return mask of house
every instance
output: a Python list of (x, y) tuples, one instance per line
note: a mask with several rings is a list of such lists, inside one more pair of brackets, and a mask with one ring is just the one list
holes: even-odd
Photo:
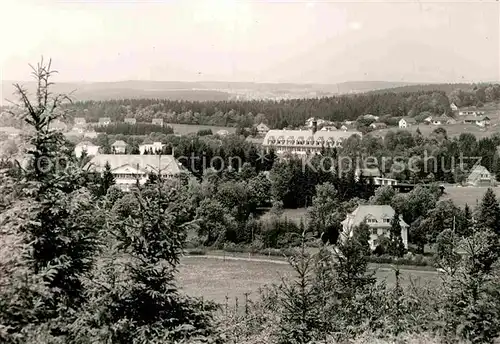
[(108, 117), (102, 117), (104, 118), (99, 118), (99, 120), (98, 125), (101, 126), (106, 126), (110, 124), (111, 124), (111, 119)]
[(468, 177), (467, 176), (466, 182), (468, 185), (475, 186), (490, 186), (494, 184), (495, 182), (495, 178), (484, 166), (478, 165), (472, 169), (472, 170)]
[(75, 117), (74, 120), (74, 125), (77, 126), (85, 126), (86, 124), (86, 119), (83, 117)]
[(363, 168), (357, 167), (354, 173), (354, 177), (356, 181), (359, 181), (360, 179), (371, 180), (376, 177), (381, 177), (381, 173), (378, 167), (374, 167), (370, 168), (366, 167)]
[(407, 128), (418, 123), (416, 121), (414, 118), (410, 117), (403, 117), (403, 119), (402, 117), (398, 123), (400, 129), (401, 128)]
[(451, 103), (450, 106), (451, 110), (454, 111), (458, 111), (459, 108), (457, 107), (455, 103)]
[(382, 122), (375, 122), (371, 124), (370, 123), (370, 127), (374, 129), (382, 129), (387, 128), (387, 124)]
[(20, 136), (23, 130), (12, 127), (0, 127), (0, 136), (5, 136), (9, 138), (10, 139), (14, 139)]
[[(376, 248), (379, 238), (383, 236), (389, 237), (391, 222), (395, 214), (394, 209), (389, 205), (360, 205), (341, 222), (342, 226), (342, 238), (353, 237), (355, 227), (359, 226), (363, 221), (370, 227), (370, 236), (369, 243), (372, 250)], [(405, 248), (408, 248), (408, 226), (400, 214), (401, 235)]]
[(356, 127), (352, 122), (348, 123), (344, 122), (340, 129), (341, 130), (345, 132), (350, 131), (356, 131)]
[(60, 131), (67, 131), (68, 127), (67, 124), (59, 120), (55, 120), (51, 122), (50, 122), (49, 126), (51, 130)]
[(261, 122), (261, 123), (256, 126), (256, 129), (259, 134), (264, 135), (271, 129), (265, 124)]
[(96, 131), (92, 129), (92, 130), (85, 131), (84, 134), (83, 134), (85, 138), (97, 138), (98, 135)]
[(305, 121), (305, 126), (309, 128), (312, 128), (314, 125), (315, 122), (317, 126), (323, 125), (328, 123), (328, 122), (322, 119), (317, 119), (313, 117), (310, 118)]
[(124, 122), (130, 125), (135, 125), (136, 123), (136, 118), (126, 118), (125, 117)]
[(422, 121), (428, 124), (431, 124), (432, 122), (433, 117), (431, 116), (429, 116), (427, 117)]
[(160, 174), (164, 178), (173, 178), (180, 175), (183, 171), (181, 164), (171, 155), (125, 155), (101, 154), (93, 157), (87, 166), (91, 172), (98, 173), (102, 173), (107, 162), (111, 168), (111, 172), (115, 178), (116, 185), (125, 191), (130, 191), (137, 182), (144, 184), (148, 179), (150, 173)]
[(324, 131), (334, 131), (339, 130), (334, 126), (330, 125), (328, 126), (324, 126), (319, 130)]
[(85, 151), (88, 156), (93, 156), (98, 155), (98, 152), (100, 147), (88, 141), (82, 141), (75, 146), (74, 151), (76, 157), (81, 157), (84, 151)]
[(111, 146), (112, 149), (115, 154), (125, 154), (127, 146), (127, 145), (124, 141), (120, 140), (116, 140)]
[(165, 145), (160, 142), (154, 142), (152, 143), (151, 143), (139, 145), (139, 148), (140, 154), (144, 154), (147, 152), (151, 152), (155, 154), (159, 152), (162, 152)]
[(481, 127), (485, 127), (489, 125), (490, 124), (490, 120), (488, 116), (480, 116), (468, 115), (470, 116), (465, 116), (463, 119), (463, 123), (470, 124), (474, 124)]
[(154, 125), (163, 126), (164, 122), (162, 118), (153, 118), (152, 120), (152, 124)]
[(230, 134), (229, 133), (227, 130), (223, 129), (218, 131), (217, 130), (216, 135), (222, 136), (226, 136)]
[(461, 116), (483, 116), (485, 115), (485, 111), (477, 110), (478, 109), (474, 107), (470, 107), (468, 108), (460, 109), (459, 114)]
[(325, 131), (303, 130), (290, 130), (285, 129), (281, 130), (270, 130), (266, 135), (263, 142), (264, 149), (268, 152), (272, 149), (278, 154), (288, 153), (295, 154), (319, 154), (325, 148), (330, 148), (341, 147), (343, 141), (354, 135), (362, 136), (361, 132), (353, 131)]
[(452, 124), (456, 123), (456, 120), (451, 117), (447, 116), (443, 114), (444, 115), (442, 115), (438, 117), (434, 117), (431, 122), (432, 125), (437, 125)]
[(77, 125), (75, 124), (72, 129), (71, 132), (75, 134), (76, 135), (84, 135), (85, 131), (85, 127), (82, 125)]

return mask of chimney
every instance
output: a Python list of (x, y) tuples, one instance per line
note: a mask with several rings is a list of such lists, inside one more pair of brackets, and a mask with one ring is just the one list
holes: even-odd
[(313, 133), (317, 132), (317, 122), (315, 119), (312, 123), (312, 133), (315, 134)]

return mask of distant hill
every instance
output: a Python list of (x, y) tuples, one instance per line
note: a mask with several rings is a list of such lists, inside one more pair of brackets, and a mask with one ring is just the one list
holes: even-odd
[[(441, 86), (437, 85), (422, 85), (400, 82), (376, 81), (360, 81), (344, 82), (336, 84), (313, 84), (279, 83), (229, 82), (218, 81), (198, 82), (163, 81), (132, 81), (104, 82), (66, 82), (56, 83), (51, 90), (55, 93), (69, 93), (74, 91), (73, 96), (74, 100), (104, 100), (134, 98), (155, 98), (173, 100), (204, 101), (222, 101), (232, 99), (236, 96), (251, 95), (253, 99), (278, 98), (308, 98), (322, 96), (330, 96), (338, 94), (348, 94), (370, 92), (381, 92), (386, 89), (396, 92), (403, 92)], [(13, 81), (2, 81), (0, 104), (5, 103), (5, 99), (13, 99)], [(32, 93), (35, 89), (35, 82), (21, 82)]]
[(381, 93), (386, 92), (403, 93), (408, 92), (431, 91), (440, 91), (444, 92), (449, 95), (453, 91), (456, 89), (461, 89), (465, 91), (472, 90), (475, 85), (476, 84), (466, 83), (446, 84), (417, 84), (400, 86), (398, 87), (386, 88), (382, 90), (374, 90), (369, 93)]

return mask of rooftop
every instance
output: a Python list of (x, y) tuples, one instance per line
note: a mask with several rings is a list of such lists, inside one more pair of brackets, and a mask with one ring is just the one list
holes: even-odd
[(108, 162), (112, 171), (119, 168), (127, 165), (140, 170), (146, 173), (149, 172), (153, 172), (157, 173), (159, 168), (162, 174), (166, 174), (175, 175), (181, 173), (181, 167), (179, 162), (171, 155), (137, 155), (115, 154), (102, 154), (93, 157), (87, 166), (91, 171), (100, 172), (104, 169), (106, 162)]

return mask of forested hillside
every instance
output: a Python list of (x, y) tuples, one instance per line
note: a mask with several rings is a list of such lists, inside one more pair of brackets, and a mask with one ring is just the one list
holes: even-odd
[(128, 99), (124, 100), (76, 102), (72, 106), (75, 116), (82, 116), (91, 121), (97, 121), (99, 117), (110, 117), (114, 121), (120, 121), (127, 117), (134, 117), (140, 122), (149, 122), (153, 118), (162, 118), (169, 123), (200, 124), (226, 126), (249, 126), (263, 121), (273, 128), (279, 128), (302, 125), (306, 119), (313, 116), (332, 121), (354, 120), (361, 115), (369, 113), (376, 115), (390, 115), (395, 117), (408, 115), (413, 116), (425, 111), (438, 114), (449, 111), (449, 102), (444, 92), (389, 93), (371, 94), (347, 95), (314, 99), (299, 99), (276, 101), (213, 101), (203, 102), (175, 101), (155, 99)]

